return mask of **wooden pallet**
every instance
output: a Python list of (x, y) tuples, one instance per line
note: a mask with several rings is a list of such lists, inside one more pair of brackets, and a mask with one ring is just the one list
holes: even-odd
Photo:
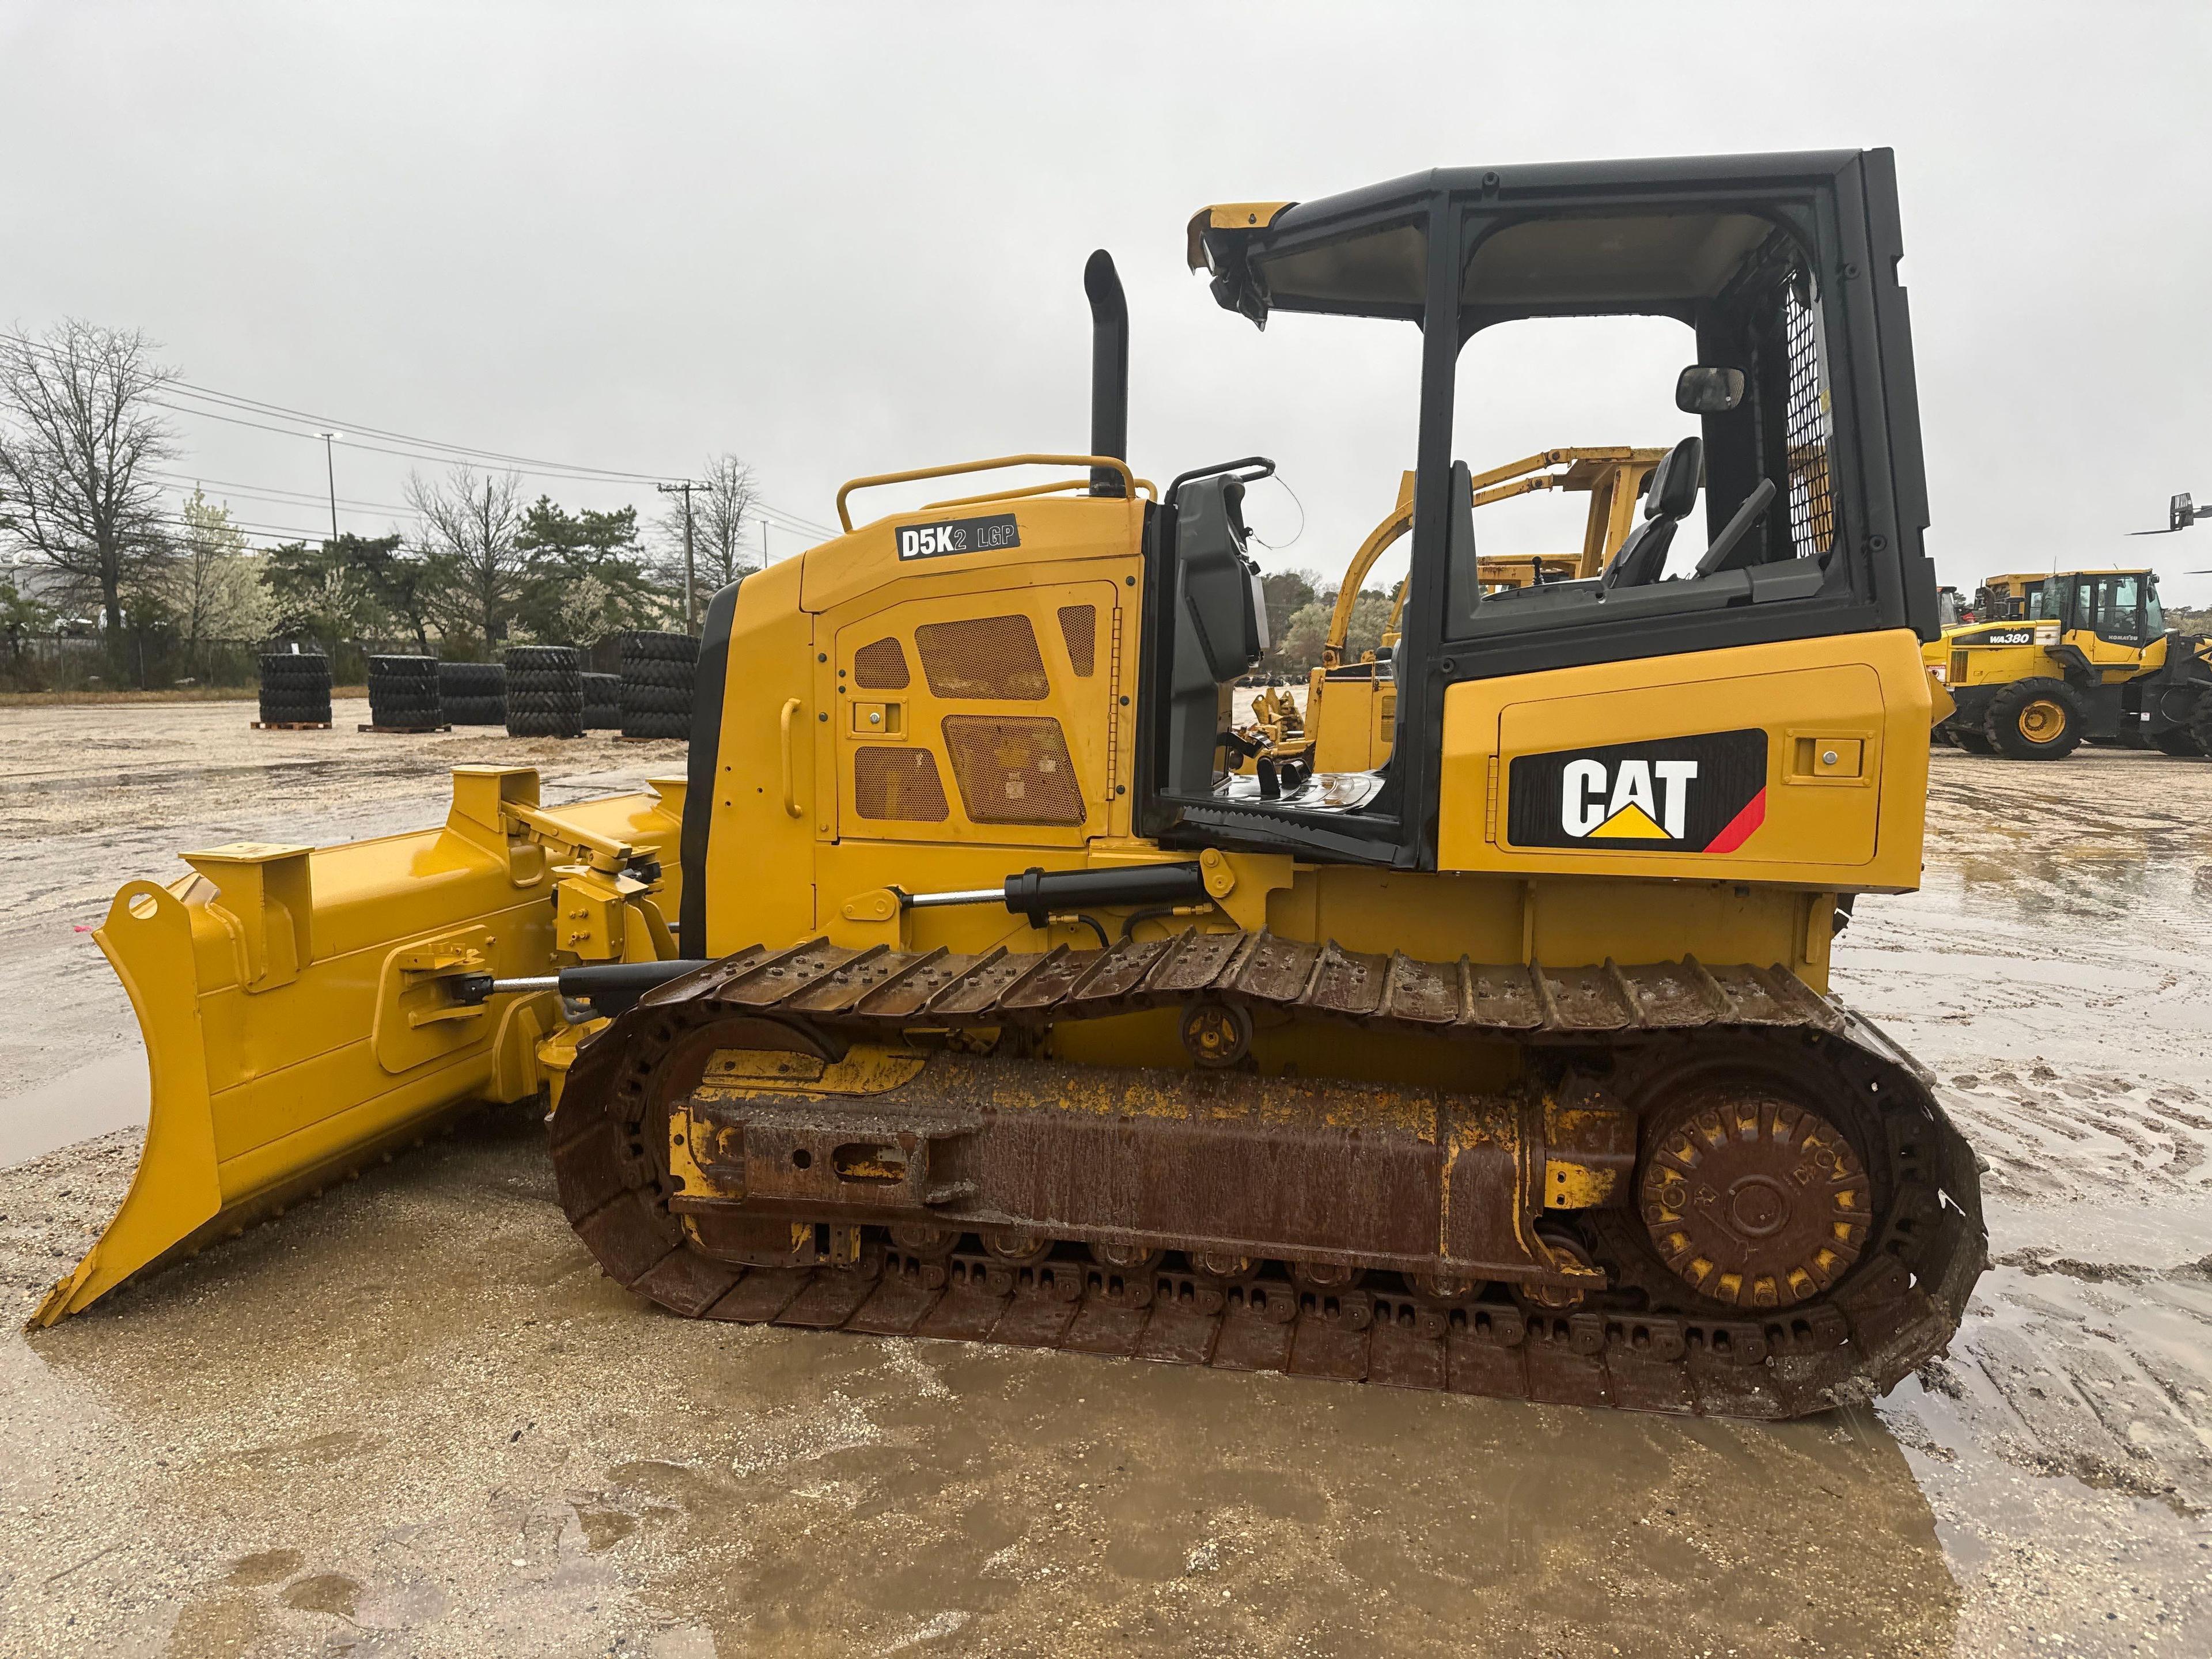
[(256, 720), (251, 723), (251, 729), (268, 731), (313, 731), (331, 729), (331, 722), (263, 722)]
[(367, 733), (414, 735), (450, 732), (454, 729), (450, 724), (416, 726), (390, 726), (362, 722), (357, 727), (358, 732)]

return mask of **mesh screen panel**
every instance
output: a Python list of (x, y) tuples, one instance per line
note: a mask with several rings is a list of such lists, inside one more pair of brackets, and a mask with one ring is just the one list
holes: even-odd
[(910, 682), (909, 670), (902, 645), (896, 637), (885, 637), (860, 647), (854, 653), (853, 676), (855, 685), (866, 690), (898, 690), (907, 688)]
[(1090, 677), (1094, 671), (1097, 633), (1096, 608), (1089, 605), (1061, 606), (1057, 614), (1073, 671), (1079, 677)]
[(942, 721), (945, 741), (968, 818), (978, 823), (1073, 825), (1085, 822), (1085, 809), (1060, 723), (1053, 718), (950, 715)]
[(1826, 553), (1833, 538), (1833, 504), (1829, 453), (1831, 428), (1817, 322), (1808, 277), (1800, 270), (1785, 285), (1782, 295), (1784, 337), (1788, 356), (1789, 380), (1784, 418), (1789, 480), (1788, 520), (1793, 555), (1799, 557)]
[(919, 625), (915, 635), (931, 693), (943, 698), (1036, 701), (1044, 699), (1050, 690), (1034, 630), (1027, 616), (1010, 615)]
[(939, 823), (950, 815), (934, 755), (928, 750), (902, 746), (873, 745), (857, 748), (854, 756), (854, 809), (859, 817), (867, 819)]

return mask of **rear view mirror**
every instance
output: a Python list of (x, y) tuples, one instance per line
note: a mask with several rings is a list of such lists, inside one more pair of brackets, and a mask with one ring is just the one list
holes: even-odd
[(1694, 365), (1684, 368), (1678, 379), (1675, 396), (1678, 409), (1683, 412), (1699, 415), (1724, 413), (1735, 410), (1741, 402), (1746, 385), (1743, 371), (1734, 368)]

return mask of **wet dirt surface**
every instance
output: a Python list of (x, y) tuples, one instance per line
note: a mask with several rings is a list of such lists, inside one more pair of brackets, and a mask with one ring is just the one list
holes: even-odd
[(650, 1314), (603, 1279), (554, 1206), (540, 1129), (526, 1113), (496, 1114), (31, 1340), (13, 1327), (112, 1210), (135, 1164), (136, 1131), (77, 1139), (112, 1112), (131, 1015), (86, 935), (118, 881), (170, 868), (174, 849), (251, 836), (323, 841), (430, 821), (454, 761), (529, 754), (561, 799), (672, 769), (674, 752), (607, 743), (245, 733), (242, 706), (0, 711), (14, 769), (0, 788), (37, 854), (0, 878), (0, 936), (22, 1012), (0, 1054), (0, 1114), (30, 1098), (53, 1151), (0, 1175), (0, 1653), (785, 1654), (798, 1653), (2202, 1654), (2212, 1644), (2212, 1006), (2203, 992), (2212, 837), (2212, 764), (2094, 750), (2053, 768), (1938, 753), (1926, 890), (1862, 903), (1837, 952), (1838, 988), (1924, 1060), (1984, 1156), (1995, 1268), (1950, 1355), (1874, 1408), (1781, 1427), (1609, 1414), (1017, 1351), (692, 1324)]

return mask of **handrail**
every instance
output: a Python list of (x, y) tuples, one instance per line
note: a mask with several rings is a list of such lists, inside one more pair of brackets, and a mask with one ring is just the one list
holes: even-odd
[[(1091, 486), (1091, 479), (1086, 476), (1041, 484), (926, 503), (921, 511), (933, 511), (951, 507), (1036, 497), (1073, 490), (1088, 490)], [(1139, 477), (1133, 480), (1133, 490), (1147, 493), (1157, 501), (1158, 488), (1152, 480)]]
[(793, 697), (784, 702), (780, 717), (781, 765), (781, 790), (784, 807), (788, 815), (795, 818), (803, 816), (802, 809), (796, 800), (794, 788), (793, 717), (803, 705), (800, 699)]
[(854, 527), (847, 508), (848, 497), (855, 490), (957, 474), (1035, 465), (1082, 466), (1093, 469), (1109, 468), (1121, 474), (1126, 497), (1133, 495), (1135, 479), (1127, 462), (1117, 457), (1057, 453), (1026, 453), (859, 477), (845, 483), (836, 495), (836, 509), (844, 532), (850, 532)]

